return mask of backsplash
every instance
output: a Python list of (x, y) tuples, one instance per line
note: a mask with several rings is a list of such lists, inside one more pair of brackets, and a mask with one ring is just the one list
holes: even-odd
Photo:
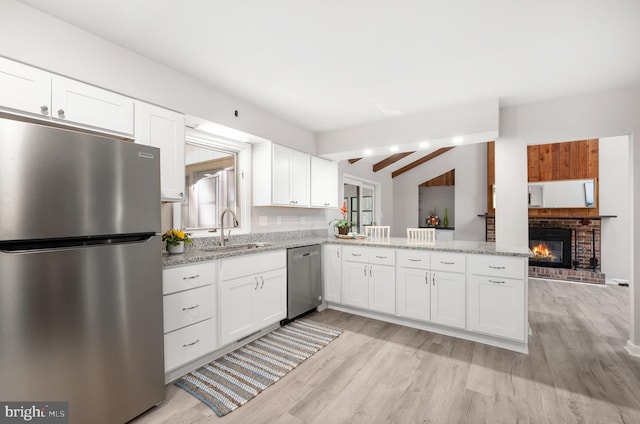
[[(227, 244), (241, 244), (257, 242), (274, 242), (292, 239), (307, 238), (324, 238), (328, 236), (328, 230), (324, 229), (312, 229), (308, 230), (289, 231), (275, 232), (256, 233), (231, 235), (229, 240), (226, 241)], [(220, 241), (220, 236), (194, 238), (193, 242), (185, 245), (185, 252), (218, 246)]]

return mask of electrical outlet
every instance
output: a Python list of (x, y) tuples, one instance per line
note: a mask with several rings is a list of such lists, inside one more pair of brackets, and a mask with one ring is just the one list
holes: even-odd
[(259, 225), (262, 226), (266, 226), (268, 225), (268, 221), (267, 216), (259, 216)]
[(282, 220), (281, 221), (281, 216), (277, 216), (276, 219), (276, 224), (279, 225), (281, 224)]

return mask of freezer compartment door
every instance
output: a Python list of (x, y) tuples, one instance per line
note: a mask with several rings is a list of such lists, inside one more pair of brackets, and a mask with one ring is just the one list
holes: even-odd
[(0, 253), (0, 360), (3, 382), (0, 386), (0, 399), (7, 401), (69, 401), (70, 423), (124, 423), (162, 400), (164, 395), (163, 321), (162, 304), (161, 244), (159, 235), (141, 242), (49, 250)]
[(0, 168), (0, 240), (42, 239), (132, 233), (160, 233), (160, 179), (159, 156), (160, 152), (157, 148), (23, 122), (0, 119), (0, 144), (3, 154), (3, 164)]

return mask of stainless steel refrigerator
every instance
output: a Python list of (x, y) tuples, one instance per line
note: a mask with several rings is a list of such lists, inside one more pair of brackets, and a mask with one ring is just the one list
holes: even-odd
[(68, 402), (70, 423), (124, 423), (161, 401), (164, 395), (163, 327), (160, 222), (160, 188), (159, 149), (31, 123), (0, 119), (0, 401)]

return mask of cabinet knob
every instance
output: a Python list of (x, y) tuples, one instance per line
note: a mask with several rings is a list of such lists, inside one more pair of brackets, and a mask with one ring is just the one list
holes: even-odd
[(48, 106), (44, 105), (42, 106), (41, 107), (41, 113), (44, 115), (48, 115), (48, 110), (49, 112)]
[(180, 192), (179, 195), (179, 197), (183, 198), (184, 197), (184, 193), (182, 192)]
[(57, 113), (58, 113), (59, 118), (65, 118), (65, 113), (63, 109), (59, 109)]

